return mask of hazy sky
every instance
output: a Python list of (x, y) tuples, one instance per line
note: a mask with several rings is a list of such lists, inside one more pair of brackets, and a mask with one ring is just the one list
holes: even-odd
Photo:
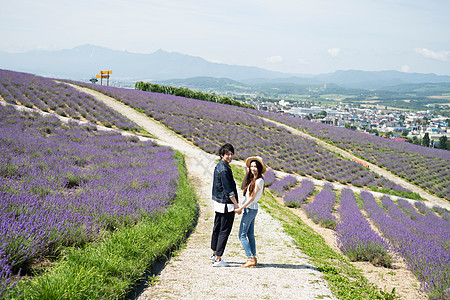
[(431, 73), (450, 75), (450, 0), (228, 0), (157, 0), (78, 0), (74, 1), (54, 0), (0, 0), (0, 51), (21, 52), (40, 49), (45, 50), (70, 49), (80, 45), (89, 44), (137, 53), (152, 53), (159, 49), (202, 57), (210, 61), (231, 64), (254, 66), (287, 73), (316, 74), (350, 69), (367, 70), (396, 70), (408, 72)]

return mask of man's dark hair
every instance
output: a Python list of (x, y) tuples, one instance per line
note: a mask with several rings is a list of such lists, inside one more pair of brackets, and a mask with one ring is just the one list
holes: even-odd
[(225, 143), (227, 144), (222, 145), (219, 150), (219, 156), (221, 157), (228, 153), (228, 151), (231, 151), (234, 155), (234, 147), (229, 143)]

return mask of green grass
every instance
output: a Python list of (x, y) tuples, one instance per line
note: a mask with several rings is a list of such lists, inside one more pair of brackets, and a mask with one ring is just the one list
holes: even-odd
[(173, 252), (184, 242), (197, 223), (198, 217), (198, 207), (195, 194), (188, 182), (183, 158), (180, 153), (176, 152), (180, 174), (179, 184), (174, 204), (164, 212), (142, 221), (134, 226), (121, 228), (97, 243), (88, 245), (84, 249), (74, 248), (64, 249), (62, 258), (55, 263), (41, 274), (28, 279), (23, 278), (7, 297), (14, 299), (123, 299), (129, 292), (133, 290), (136, 284), (157, 260), (163, 258)]
[[(288, 208), (280, 204), (266, 189), (259, 203), (261, 207), (282, 224), (284, 231), (292, 237), (297, 247), (304, 253), (309, 256), (311, 262), (319, 271), (323, 273), (323, 277), (328, 283), (334, 295), (340, 299), (396, 299), (395, 292), (386, 292), (379, 289), (365, 278), (361, 271), (355, 267), (342, 255), (334, 251), (327, 245), (322, 237), (307, 225), (296, 215)], [(243, 179), (244, 173), (236, 166), (232, 165), (234, 178), (240, 183)]]

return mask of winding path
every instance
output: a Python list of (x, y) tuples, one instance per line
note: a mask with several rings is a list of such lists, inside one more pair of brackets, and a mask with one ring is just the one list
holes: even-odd
[(88, 89), (75, 87), (95, 97), (141, 126), (151, 134), (158, 139), (158, 144), (169, 145), (184, 154), (190, 181), (195, 188), (200, 208), (199, 222), (195, 230), (191, 235), (184, 249), (166, 265), (155, 284), (147, 288), (138, 299), (209, 299), (237, 298), (256, 299), (316, 299), (320, 298), (335, 299), (327, 285), (326, 281), (321, 278), (321, 273), (309, 263), (308, 257), (295, 247), (290, 237), (284, 233), (280, 224), (267, 213), (261, 209), (258, 215), (255, 229), (259, 261), (259, 267), (250, 269), (239, 267), (245, 260), (245, 256), (237, 236), (241, 216), (236, 217), (234, 226), (223, 258), (231, 265), (227, 268), (213, 268), (209, 257), (211, 253), (209, 248), (210, 236), (213, 225), (213, 212), (211, 196), (212, 182), (212, 173), (218, 157), (205, 153), (168, 129), (131, 108), (101, 93)]

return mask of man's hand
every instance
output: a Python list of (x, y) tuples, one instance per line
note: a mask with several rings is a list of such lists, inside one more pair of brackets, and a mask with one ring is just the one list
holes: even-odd
[(242, 212), (243, 208), (241, 207), (237, 207), (239, 208), (235, 208), (234, 212), (235, 210), (235, 214), (236, 212), (239, 216)]

